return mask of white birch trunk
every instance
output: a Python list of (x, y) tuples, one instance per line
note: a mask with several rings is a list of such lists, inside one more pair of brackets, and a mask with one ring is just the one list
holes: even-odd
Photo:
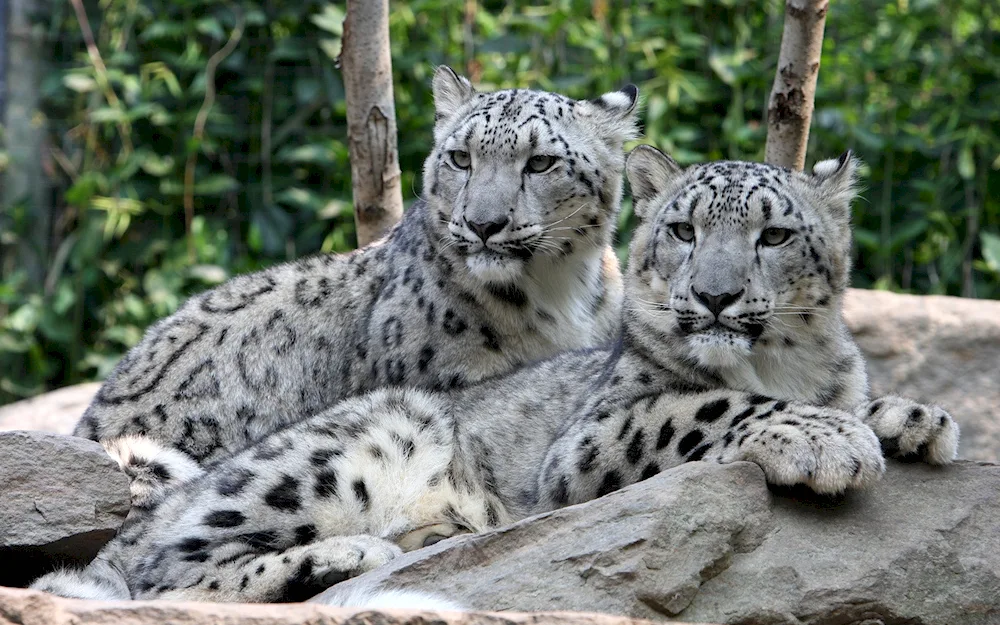
[(765, 154), (765, 162), (802, 171), (804, 166), (810, 126), (813, 111), (817, 78), (819, 69), (825, 21), (830, 0), (786, 0), (785, 17), (777, 71), (770, 98), (768, 110), (768, 127)]
[(402, 198), (398, 157), (388, 22), (388, 0), (348, 0), (343, 36), (341, 63), (346, 94), (348, 133), (356, 227), (359, 247), (365, 245), (386, 233), (402, 217)]

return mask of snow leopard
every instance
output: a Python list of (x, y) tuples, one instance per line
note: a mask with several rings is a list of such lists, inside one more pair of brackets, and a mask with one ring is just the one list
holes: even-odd
[(746, 162), (716, 162), (682, 168), (656, 148), (640, 146), (628, 157), (627, 170), (639, 223), (631, 242), (619, 336), (610, 346), (575, 350), (450, 392), (388, 387), (355, 397), (270, 435), (133, 512), (119, 534), (84, 572), (63, 571), (39, 579), (33, 587), (76, 597), (189, 599), (220, 601), (295, 601), (383, 563), (399, 554), (461, 533), (478, 532), (560, 507), (591, 500), (686, 462), (755, 462), (771, 485), (804, 485), (821, 494), (867, 487), (883, 475), (885, 452), (943, 465), (955, 459), (959, 427), (944, 409), (895, 397), (870, 398), (863, 359), (845, 328), (840, 309), (849, 274), (850, 216), (857, 163), (850, 155), (817, 164), (811, 174)]
[(201, 465), (210, 464), (285, 425), (324, 410), (344, 398), (390, 384), (449, 391), (569, 349), (605, 344), (616, 336), (623, 282), (611, 243), (623, 189), (624, 143), (636, 135), (637, 89), (631, 85), (591, 100), (576, 101), (555, 93), (518, 89), (481, 92), (444, 65), (433, 76), (435, 118), (433, 146), (424, 166), (424, 194), (385, 238), (350, 254), (309, 257), (236, 278), (188, 300), (177, 312), (154, 325), (113, 370), (76, 427), (74, 434), (99, 441), (138, 434), (186, 453)]

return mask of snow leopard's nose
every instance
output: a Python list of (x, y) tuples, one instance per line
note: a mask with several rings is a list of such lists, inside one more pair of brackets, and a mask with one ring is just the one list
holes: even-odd
[(716, 294), (698, 291), (692, 286), (692, 292), (697, 299), (711, 311), (716, 318), (729, 306), (736, 302), (743, 293), (743, 289), (735, 293), (722, 293)]
[(509, 215), (498, 219), (486, 222), (466, 221), (467, 226), (485, 243), (492, 236), (502, 231), (510, 221)]

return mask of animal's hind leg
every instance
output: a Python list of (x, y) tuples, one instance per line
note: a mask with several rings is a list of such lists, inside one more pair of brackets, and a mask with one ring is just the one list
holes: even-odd
[(154, 594), (157, 598), (223, 602), (293, 602), (304, 601), (338, 582), (371, 570), (388, 562), (403, 553), (397, 545), (382, 539), (366, 535), (337, 536), (278, 552), (260, 554), (248, 553), (225, 564), (216, 566), (191, 586), (160, 591)]

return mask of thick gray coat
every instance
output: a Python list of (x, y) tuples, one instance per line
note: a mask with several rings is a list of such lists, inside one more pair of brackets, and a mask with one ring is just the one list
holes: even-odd
[[(176, 313), (153, 326), (111, 373), (74, 433), (100, 441), (137, 433), (184, 452), (203, 464), (218, 460), (282, 426), (314, 414), (351, 395), (390, 385), (449, 391), (572, 348), (605, 344), (617, 333), (622, 293), (621, 275), (610, 243), (622, 194), (623, 142), (635, 133), (635, 87), (588, 101), (574, 101), (553, 93), (520, 90), (479, 93), (447, 68), (439, 68), (433, 80), (437, 115), (434, 146), (425, 164), (425, 193), (386, 238), (352, 254), (316, 256), (238, 277), (188, 300)], [(456, 153), (469, 161), (456, 164)]]

